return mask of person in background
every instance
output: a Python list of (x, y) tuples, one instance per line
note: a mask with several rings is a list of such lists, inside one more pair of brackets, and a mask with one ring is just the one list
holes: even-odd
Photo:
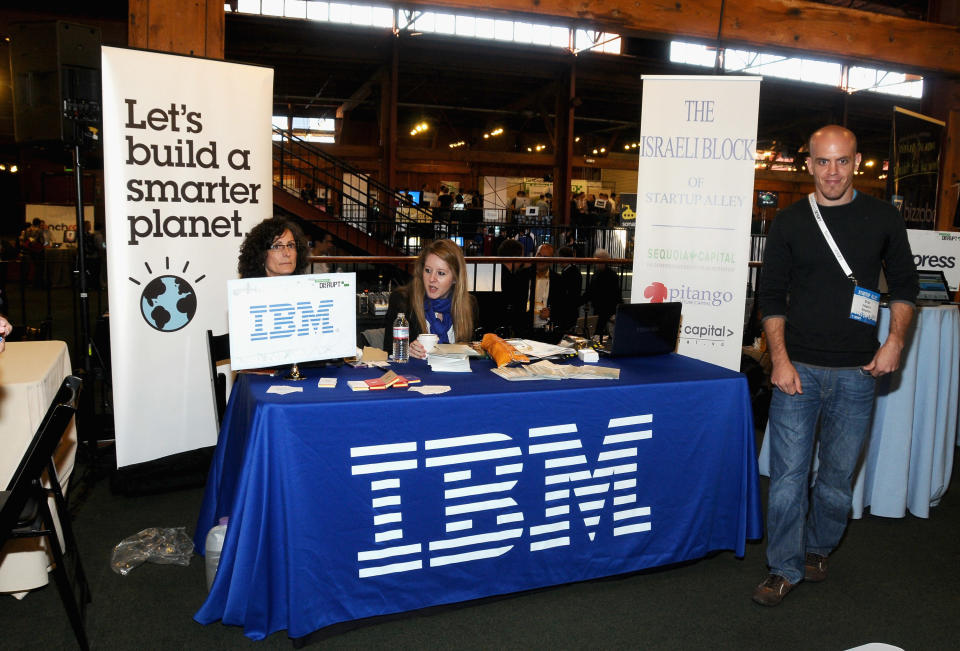
[[(561, 282), (560, 275), (551, 269), (549, 263), (540, 263), (535, 265), (535, 271), (530, 277), (528, 297), (528, 326), (531, 330), (527, 338), (548, 343), (557, 343), (563, 334), (556, 326), (556, 316), (554, 312), (560, 304)], [(539, 246), (535, 257), (554, 257), (554, 249), (552, 245), (546, 243)]]
[[(501, 336), (510, 337), (524, 336), (531, 326), (525, 320), (531, 273), (528, 265), (515, 262), (501, 263), (501, 289), (503, 297), (503, 308), (498, 331), (502, 329)], [(523, 257), (523, 247), (517, 239), (504, 239), (495, 253), (499, 257)]]
[[(561, 334), (570, 333), (574, 331), (579, 315), (582, 299), (581, 295), (582, 287), (582, 274), (576, 265), (571, 261), (563, 264), (560, 273), (560, 283), (557, 301), (554, 311), (554, 321)], [(575, 252), (571, 247), (563, 246), (558, 251), (558, 256), (565, 258), (575, 258)]]
[(590, 193), (586, 198), (586, 212), (592, 214), (597, 210), (596, 205), (596, 194)]
[(534, 204), (538, 208), (539, 216), (544, 217), (548, 215), (549, 211), (549, 206), (543, 193), (540, 193), (538, 197)]
[[(753, 592), (753, 601), (765, 606), (777, 606), (799, 581), (817, 582), (826, 579), (827, 559), (843, 537), (851, 507), (852, 480), (871, 421), (877, 378), (897, 371), (918, 292), (918, 279), (903, 220), (893, 205), (854, 190), (852, 183), (861, 159), (853, 132), (832, 124), (810, 135), (807, 168), (814, 178), (814, 192), (775, 216), (765, 247), (759, 302), (772, 363), (771, 382), (775, 388), (769, 411), (770, 482), (767, 523), (767, 559), (769, 573)], [(878, 287), (882, 266), (890, 292), (890, 330), (882, 346), (877, 340)], [(817, 477), (811, 491), (810, 478), (815, 441), (819, 441)]]
[(450, 193), (446, 186), (442, 185), (439, 192), (438, 199), (438, 206), (441, 210), (448, 211), (451, 209), (454, 202), (454, 197)]
[[(608, 264), (598, 263), (595, 271), (589, 283), (584, 298), (584, 302), (589, 302), (597, 318), (595, 333), (602, 337), (606, 335), (609, 323), (616, 310), (616, 306), (623, 302), (619, 276)], [(606, 259), (610, 257), (608, 252), (602, 248), (597, 248), (593, 257)]]
[(43, 240), (43, 244), (45, 248), (50, 248), (52, 244), (52, 237), (50, 227), (44, 220), (40, 220), (40, 227), (42, 231)]
[(473, 337), (474, 325), (478, 322), (479, 314), (477, 299), (468, 292), (466, 284), (466, 266), (462, 251), (454, 242), (448, 239), (438, 239), (425, 247), (415, 263), (411, 281), (391, 293), (385, 324), (383, 349), (389, 352), (393, 349), (392, 327), (398, 313), (403, 312), (407, 317), (409, 324), (409, 352), (411, 357), (422, 359), (426, 358), (426, 351), (416, 338), (422, 333), (432, 333), (438, 335), (438, 343), (470, 342)]
[(5, 350), (5, 343), (7, 338), (13, 330), (12, 326), (8, 320), (4, 316), (0, 315), (0, 354)]
[(492, 256), (494, 252), (495, 230), (494, 226), (489, 226), (486, 233), (483, 237), (483, 242), (482, 255), (487, 256)]
[(44, 271), (45, 263), (45, 241), (44, 222), (39, 218), (34, 218), (31, 223), (20, 235), (20, 245), (22, 250), (26, 252), (32, 272), (32, 276), (35, 287), (42, 288), (45, 283)]
[(514, 221), (519, 222), (523, 222), (525, 209), (529, 204), (529, 200), (525, 191), (523, 190), (518, 190), (511, 204), (511, 208)]
[(291, 221), (277, 217), (264, 220), (249, 232), (241, 245), (238, 261), (238, 272), (241, 278), (271, 277), (304, 273), (308, 263), (308, 250), (306, 238), (298, 225)]
[(541, 193), (535, 203), (538, 213), (537, 217), (532, 220), (536, 225), (533, 230), (534, 240), (541, 241), (545, 240), (546, 230), (542, 225), (549, 224), (551, 215), (550, 212), (550, 207), (546, 200), (545, 195)]
[(517, 238), (523, 248), (523, 256), (529, 256), (533, 255), (536, 244), (530, 228), (524, 227), (521, 233)]
[[(329, 256), (334, 254), (334, 243), (332, 233), (325, 233), (315, 243), (311, 251), (311, 256)], [(311, 262), (311, 273), (328, 273), (332, 270), (330, 263), (320, 262)]]

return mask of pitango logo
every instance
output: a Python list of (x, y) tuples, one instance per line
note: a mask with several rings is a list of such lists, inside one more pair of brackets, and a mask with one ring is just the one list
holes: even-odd
[(655, 303), (660, 303), (664, 302), (668, 294), (668, 290), (665, 285), (659, 282), (655, 282), (644, 289), (644, 297)]
[(250, 341), (254, 342), (295, 337), (305, 337), (316, 333), (333, 334), (334, 328), (330, 315), (334, 300), (326, 299), (313, 304), (308, 301), (299, 301), (295, 303), (280, 303), (249, 306), (249, 313), (253, 326), (250, 331)]
[(644, 297), (655, 303), (668, 302), (682, 302), (686, 304), (698, 304), (714, 306), (719, 306), (734, 300), (733, 292), (728, 290), (717, 290), (699, 289), (682, 284), (677, 288), (669, 288), (659, 282), (653, 282), (644, 289)]
[[(164, 274), (149, 281), (143, 289), (140, 296), (140, 306), (141, 314), (147, 324), (156, 330), (162, 332), (175, 332), (188, 325), (197, 312), (197, 299), (193, 288), (189, 282), (178, 275)], [(130, 281), (139, 287), (142, 283), (138, 280), (129, 276)], [(143, 262), (147, 272), (154, 274), (148, 262)], [(170, 263), (169, 258), (165, 258), (165, 268), (169, 271)], [(188, 260), (180, 273), (185, 273), (190, 264)], [(204, 280), (204, 274), (194, 280), (195, 283)]]

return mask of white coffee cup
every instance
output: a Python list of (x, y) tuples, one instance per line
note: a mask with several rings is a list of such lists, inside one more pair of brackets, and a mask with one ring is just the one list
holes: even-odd
[(425, 352), (430, 353), (436, 347), (439, 338), (437, 334), (425, 333), (419, 335), (417, 339), (424, 348)]

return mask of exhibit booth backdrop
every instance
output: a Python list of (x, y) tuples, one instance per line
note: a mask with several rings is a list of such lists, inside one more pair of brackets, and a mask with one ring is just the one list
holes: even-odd
[[(25, 208), (26, 222), (31, 224), (33, 219), (38, 218), (44, 220), (48, 227), (52, 245), (62, 245), (66, 243), (75, 243), (75, 239), (66, 234), (76, 230), (76, 205), (26, 204)], [(83, 212), (85, 221), (90, 221), (93, 225), (94, 215), (94, 209), (92, 205), (84, 206)]]
[(272, 69), (122, 48), (102, 47), (105, 194), (114, 407), (118, 467), (215, 444), (217, 433), (205, 335), (207, 328), (221, 334), (227, 330), (226, 283), (237, 275), (237, 252), (250, 227), (272, 215), (271, 155)]

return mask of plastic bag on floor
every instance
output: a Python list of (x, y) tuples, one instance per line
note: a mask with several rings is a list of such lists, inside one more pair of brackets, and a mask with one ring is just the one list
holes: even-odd
[(186, 533), (185, 526), (175, 528), (149, 528), (125, 539), (114, 547), (111, 557), (111, 570), (124, 576), (134, 568), (145, 562), (161, 564), (173, 564), (188, 566), (193, 553), (193, 542)]

